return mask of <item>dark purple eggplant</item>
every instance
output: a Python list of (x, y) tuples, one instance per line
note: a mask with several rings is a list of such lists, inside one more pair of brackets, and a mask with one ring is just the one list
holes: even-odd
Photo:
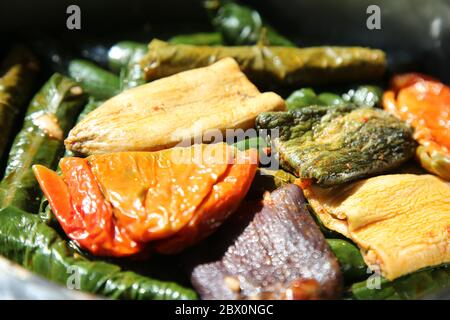
[[(266, 196), (254, 215), (245, 206), (233, 215), (232, 219), (220, 233), (227, 235), (232, 234), (240, 227), (242, 231), (228, 247), (221, 259), (215, 262), (198, 265), (192, 272), (191, 280), (194, 287), (203, 299), (334, 299), (340, 296), (342, 288), (342, 276), (338, 262), (307, 209), (305, 200), (301, 190), (297, 185), (289, 184), (274, 191)], [(242, 223), (247, 225), (242, 227)]]

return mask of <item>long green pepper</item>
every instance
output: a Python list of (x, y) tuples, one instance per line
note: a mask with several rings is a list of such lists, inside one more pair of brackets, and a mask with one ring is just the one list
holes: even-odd
[(39, 67), (36, 59), (33, 55), (27, 48), (20, 46), (16, 46), (11, 50), (0, 68), (0, 148), (0, 158), (2, 158), (10, 141), (13, 130), (13, 126), (16, 122), (18, 116), (25, 108), (28, 101), (31, 97), (31, 93)]
[(40, 164), (50, 168), (55, 168), (59, 159), (63, 152), (63, 140), (73, 125), (85, 101), (85, 96), (80, 86), (75, 82), (68, 78), (56, 73), (47, 82), (32, 100), (27, 111), (23, 127), (16, 137), (10, 152), (4, 178), (0, 184), (0, 208), (11, 205), (29, 212), (37, 212), (42, 194), (32, 171), (32, 165)]
[(0, 254), (34, 272), (51, 280), (69, 287), (115, 299), (137, 299), (141, 300), (148, 299), (196, 299), (196, 294), (193, 290), (179, 286), (175, 283), (156, 280), (139, 275), (133, 272), (124, 271), (116, 265), (99, 261), (90, 261), (73, 252), (67, 244), (56, 231), (41, 221), (36, 215), (28, 213), (13, 207), (8, 207), (0, 210)]

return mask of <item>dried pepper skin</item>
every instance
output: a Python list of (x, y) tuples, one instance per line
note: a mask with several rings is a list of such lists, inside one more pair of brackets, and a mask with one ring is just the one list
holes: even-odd
[(410, 124), (414, 129), (414, 137), (419, 144), (419, 146), (416, 151), (416, 155), (422, 166), (427, 170), (447, 180), (450, 180), (450, 87), (449, 87), (430, 77), (425, 75), (414, 73), (396, 75), (391, 82), (391, 89), (384, 94), (383, 98), (384, 108), (391, 113), (400, 119)]
[(286, 112), (270, 112), (260, 114), (256, 120), (258, 129), (279, 129), (279, 137), (272, 140), (272, 147), (279, 152), (281, 165), (284, 169), (293, 173), (298, 177), (304, 179), (311, 179), (316, 183), (322, 186), (331, 186), (355, 180), (389, 170), (399, 166), (413, 156), (416, 145), (412, 137), (412, 130), (405, 124), (382, 110), (367, 107), (361, 108), (354, 105), (344, 105), (342, 106), (312, 106)]
[(149, 53), (141, 60), (141, 65), (145, 72), (146, 81), (150, 81), (188, 70), (208, 66), (225, 57), (232, 57), (237, 61), (242, 71), (255, 83), (268, 86), (322, 85), (353, 81), (365, 81), (379, 78), (384, 73), (386, 65), (386, 58), (384, 52), (380, 50), (358, 47), (316, 47), (306, 48), (263, 46), (258, 45), (252, 46), (237, 46), (233, 47), (219, 46), (208, 46), (174, 45), (155, 39), (149, 45)]
[(32, 53), (26, 47), (16, 46), (9, 53), (5, 60), (2, 64), (0, 70), (0, 158), (2, 158), (6, 151), (13, 130), (13, 126), (18, 115), (26, 106), (27, 101), (30, 97), (31, 93), (39, 68), (38, 62)]
[[(247, 192), (255, 174), (258, 162), (256, 150), (241, 152), (224, 144), (216, 144), (164, 150), (159, 152), (126, 152), (92, 156), (83, 159), (74, 157), (63, 158), (60, 163), (62, 177), (53, 171), (42, 166), (34, 166), (33, 170), (54, 214), (66, 234), (82, 248), (95, 255), (121, 257), (145, 254), (151, 250), (167, 254), (176, 253), (209, 235), (235, 210)], [(196, 158), (201, 150), (201, 158)]]

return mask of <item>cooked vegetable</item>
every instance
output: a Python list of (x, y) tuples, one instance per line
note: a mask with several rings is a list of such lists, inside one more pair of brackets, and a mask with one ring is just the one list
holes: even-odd
[[(53, 214), (47, 200), (45, 196), (44, 196), (41, 201), (39, 212), (38, 214), (42, 221), (48, 224), (57, 223), (56, 219)], [(89, 99), (80, 115), (78, 116), (77, 123), (84, 119), (87, 115), (98, 107), (103, 102), (90, 98)], [(69, 150), (65, 150), (64, 157), (72, 157), (77, 155)], [(59, 168), (57, 172), (60, 172)]]
[(284, 109), (284, 100), (274, 93), (260, 93), (239, 69), (237, 63), (231, 59), (225, 59), (211, 66), (186, 72), (128, 90), (109, 100), (89, 115), (71, 131), (66, 141), (66, 148), (86, 154), (125, 151), (148, 151), (159, 150), (176, 145), (181, 142), (188, 143), (193, 139), (197, 142), (208, 140), (207, 133), (220, 134), (221, 142), (223, 138), (221, 133), (227, 129), (246, 129), (254, 126), (254, 120), (259, 112)]
[(116, 265), (99, 261), (93, 262), (83, 258), (78, 254), (74, 253), (56, 231), (40, 221), (36, 215), (25, 212), (10, 206), (0, 211), (0, 254), (37, 273), (49, 279), (64, 285), (72, 285), (79, 284), (81, 290), (117, 299), (196, 299), (196, 294), (192, 290), (182, 287), (172, 282), (164, 282), (148, 278), (129, 271), (124, 271)]
[(128, 66), (130, 59), (136, 51), (147, 50), (147, 46), (142, 43), (131, 41), (121, 41), (111, 47), (108, 53), (108, 61), (109, 67), (113, 72), (120, 73), (122, 69)]
[(235, 234), (234, 230), (241, 230), (230, 243), (221, 260), (197, 266), (194, 270), (191, 278), (194, 287), (203, 299), (301, 299), (338, 298), (342, 288), (342, 278), (338, 263), (327, 244), (324, 237), (308, 212), (300, 187), (290, 184), (273, 192), (264, 199), (261, 207), (244, 207), (229, 220), (228, 229), (222, 227), (222, 241), (228, 241), (230, 234)]
[(28, 107), (23, 128), (16, 137), (9, 155), (5, 176), (0, 185), (0, 209), (9, 205), (31, 212), (38, 212), (41, 195), (38, 185), (31, 168), (35, 164), (41, 164), (51, 168), (55, 167), (63, 151), (63, 140), (69, 130), (72, 126), (85, 101), (85, 97), (80, 86), (70, 79), (55, 73), (35, 96)]
[(350, 89), (347, 93), (343, 95), (343, 100), (348, 101), (360, 106), (377, 107), (382, 105), (382, 99), (383, 91), (380, 87), (374, 86), (367, 85), (361, 86), (355, 89)]
[(141, 85), (145, 83), (145, 74), (140, 64), (141, 59), (144, 57), (148, 50), (146, 46), (136, 46), (133, 52), (131, 52), (128, 62), (125, 67), (121, 69), (120, 76), (120, 86), (121, 90), (125, 90)]
[(189, 148), (177, 148), (151, 153), (117, 153), (93, 156), (86, 159), (78, 158), (64, 158), (60, 163), (63, 178), (53, 171), (41, 166), (33, 167), (38, 181), (48, 200), (53, 212), (67, 235), (85, 249), (96, 255), (109, 256), (128, 256), (143, 252), (147, 248), (146, 244), (153, 240), (152, 249), (162, 253), (176, 253), (211, 234), (237, 207), (249, 188), (257, 167), (257, 155), (255, 151), (232, 153), (235, 149), (224, 144), (200, 145)]
[(98, 100), (91, 98), (89, 98), (89, 99), (81, 113), (79, 115), (76, 122), (77, 123), (81, 122), (87, 115), (98, 108), (103, 102), (103, 101)]
[(412, 131), (408, 126), (382, 110), (366, 107), (360, 108), (353, 105), (344, 105), (340, 106), (312, 106), (286, 112), (275, 112), (261, 113), (257, 118), (256, 122), (259, 129), (279, 129), (279, 137), (272, 139), (272, 148), (279, 152), (281, 166), (288, 171), (303, 179), (309, 179), (322, 186), (330, 186), (347, 182), (386, 171), (397, 167), (412, 157), (415, 149), (415, 143), (412, 137)]
[(422, 166), (430, 172), (438, 175), (446, 180), (450, 180), (450, 87), (447, 86), (427, 76), (416, 74), (404, 74), (396, 76), (392, 80), (392, 85), (390, 90), (386, 92), (383, 98), (384, 108), (400, 119), (409, 123), (414, 129), (414, 137), (420, 145), (417, 149), (416, 154)]
[(389, 281), (423, 268), (450, 262), (450, 256), (448, 232), (450, 224), (450, 186), (435, 176), (429, 175), (394, 174), (374, 177), (347, 185), (333, 188), (321, 188), (313, 185), (304, 190), (305, 195), (314, 211), (327, 228), (334, 230), (350, 238), (361, 248), (365, 261), (369, 267), (378, 266), (383, 274)]
[(312, 88), (303, 88), (295, 91), (287, 98), (286, 103), (288, 109), (291, 110), (297, 109), (308, 106), (317, 105), (330, 106), (337, 105), (354, 104), (361, 107), (375, 107), (380, 105), (383, 92), (381, 88), (374, 86), (360, 86), (355, 89), (351, 89), (346, 93), (341, 96), (327, 91), (317, 95)]
[(331, 93), (323, 93), (317, 96), (313, 89), (309, 88), (303, 88), (293, 92), (286, 100), (286, 103), (288, 110), (292, 110), (314, 105), (338, 105), (345, 104), (345, 101), (340, 97)]
[(149, 51), (142, 61), (141, 64), (145, 71), (147, 81), (153, 80), (172, 75), (182, 71), (207, 66), (226, 57), (232, 57), (238, 62), (243, 72), (254, 82), (264, 85), (280, 85), (284, 86), (329, 84), (350, 81), (366, 80), (379, 78), (383, 74), (386, 64), (384, 51), (358, 47), (323, 47), (301, 48), (261, 46), (249, 46), (233, 47), (211, 46), (174, 45), (153, 40), (149, 45)]
[(356, 281), (359, 281), (369, 276), (368, 272), (368, 268), (359, 250), (356, 246), (352, 244), (348, 241), (340, 239), (327, 239), (327, 242), (338, 261), (340, 265), (346, 283), (352, 283)]
[(83, 88), (88, 94), (97, 99), (107, 99), (118, 93), (120, 89), (120, 85), (119, 78), (115, 75), (86, 60), (72, 60), (69, 65), (68, 71), (70, 76), (82, 85)]
[(267, 191), (271, 192), (278, 188), (286, 185), (292, 183), (296, 182), (296, 177), (293, 175), (283, 170), (279, 169), (279, 170), (260, 167), (256, 172), (255, 177), (246, 198), (250, 199), (259, 200), (262, 198)]
[(367, 281), (356, 283), (352, 286), (352, 290), (353, 296), (357, 299), (367, 300), (372, 299), (422, 299), (428, 295), (436, 293), (450, 286), (450, 267), (448, 264), (438, 268), (423, 270), (397, 279), (393, 281), (382, 279), (380, 288), (376, 288), (369, 286)]
[(168, 40), (169, 43), (174, 44), (179, 44), (200, 45), (205, 45), (210, 46), (219, 45), (223, 44), (223, 40), (221, 34), (217, 32), (212, 32), (210, 33), (200, 33), (188, 34), (178, 35), (173, 37)]
[(268, 45), (279, 46), (296, 46), (291, 41), (281, 35), (263, 20), (258, 12), (246, 6), (238, 4), (233, 2), (217, 0), (206, 0), (205, 6), (212, 16), (212, 22), (214, 26), (221, 34), (226, 42), (230, 45), (251, 45), (263, 41)]
[(10, 140), (14, 124), (16, 123), (17, 117), (24, 109), (30, 97), (36, 75), (39, 67), (36, 59), (28, 49), (20, 46), (15, 46), (8, 54), (5, 60), (0, 67), (0, 155), (0, 159), (3, 157)]

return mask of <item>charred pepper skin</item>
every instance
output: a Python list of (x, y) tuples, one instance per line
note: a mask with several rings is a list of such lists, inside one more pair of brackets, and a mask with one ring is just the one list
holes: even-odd
[(325, 187), (341, 184), (396, 168), (413, 156), (416, 144), (412, 137), (412, 128), (382, 110), (368, 107), (361, 108), (354, 105), (344, 105), (340, 106), (311, 106), (287, 112), (273, 112), (261, 113), (256, 120), (257, 129), (279, 129), (279, 137), (271, 140), (272, 150), (279, 152), (281, 166), (288, 171), (303, 179), (312, 179), (313, 182)]

